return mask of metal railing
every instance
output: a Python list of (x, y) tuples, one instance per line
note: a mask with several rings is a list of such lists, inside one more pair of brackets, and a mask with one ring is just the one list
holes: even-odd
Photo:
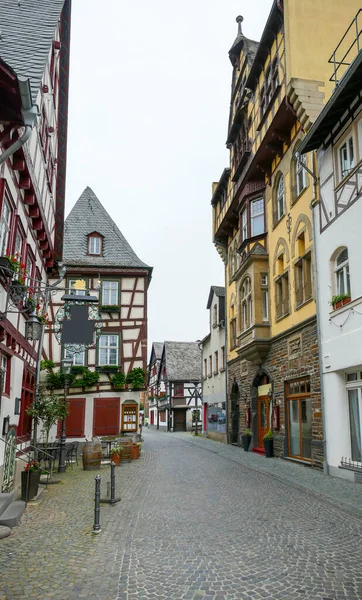
[(343, 457), (342, 456), (340, 466), (350, 470), (357, 471), (362, 471), (362, 462), (351, 460), (351, 459), (347, 457)]
[(343, 75), (347, 69), (351, 64), (362, 48), (362, 45), (360, 39), (362, 32), (361, 17), (362, 9), (359, 9), (331, 56), (328, 62), (333, 64), (333, 73), (330, 79), (337, 87)]

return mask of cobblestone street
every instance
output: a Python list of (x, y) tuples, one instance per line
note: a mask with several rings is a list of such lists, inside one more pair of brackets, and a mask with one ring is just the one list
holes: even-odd
[[(117, 493), (121, 493), (122, 501), (114, 506), (102, 505), (101, 516), (102, 533), (92, 536), (94, 480), (95, 473), (68, 469), (61, 484), (48, 487), (42, 496), (42, 501), (28, 506), (21, 523), (9, 538), (0, 541), (0, 600), (67, 600), (79, 598), (106, 600), (233, 600), (286, 599), (352, 600), (362, 599), (361, 546), (362, 520), (362, 486), (329, 478), (302, 466), (244, 453), (241, 449), (222, 445), (205, 439), (194, 439), (188, 434), (171, 434), (145, 430), (142, 458), (117, 467)], [(109, 466), (101, 469), (103, 497), (109, 476)]]

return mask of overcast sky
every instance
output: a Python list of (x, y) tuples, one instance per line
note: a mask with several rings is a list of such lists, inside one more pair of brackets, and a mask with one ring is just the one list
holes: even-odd
[(87, 185), (91, 187), (140, 258), (154, 268), (149, 294), (149, 342), (169, 340), (189, 341), (204, 337), (209, 332), (207, 304), (210, 285), (225, 285), (223, 264), (212, 242), (210, 198), (212, 181), (217, 181), (228, 162), (226, 144), (232, 68), (227, 54), (237, 34), (236, 15), (244, 15), (243, 32), (249, 38), (259, 40), (273, 0), (185, 0), (177, 4), (168, 0), (73, 0), (67, 187), (67, 214)]

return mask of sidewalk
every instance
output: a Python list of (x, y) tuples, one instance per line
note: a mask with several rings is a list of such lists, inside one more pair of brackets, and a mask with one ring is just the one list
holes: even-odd
[(246, 469), (251, 469), (312, 494), (317, 497), (355, 516), (362, 516), (362, 484), (351, 482), (343, 479), (325, 475), (319, 470), (290, 461), (276, 458), (267, 459), (263, 456), (250, 452), (246, 453), (242, 448), (224, 444), (201, 436), (196, 437), (190, 433), (171, 432), (171, 435), (198, 446), (206, 451), (215, 453), (224, 458), (238, 463)]

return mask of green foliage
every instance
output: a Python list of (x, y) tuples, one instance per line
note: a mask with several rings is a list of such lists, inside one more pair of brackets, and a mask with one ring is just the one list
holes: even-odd
[(87, 368), (81, 365), (73, 365), (71, 368), (71, 373), (73, 374), (77, 374), (82, 373), (88, 370), (87, 369)]
[(266, 440), (273, 439), (273, 433), (271, 429), (269, 429), (267, 433), (264, 435), (263, 440)]
[(144, 405), (141, 401), (140, 405), (139, 409), (140, 407), (140, 410), (144, 410)]
[(47, 380), (47, 387), (51, 389), (51, 390), (56, 389), (62, 389), (67, 386), (71, 387), (74, 379), (74, 375), (65, 376), (63, 372), (59, 371), (55, 372), (51, 371), (48, 371)]
[(99, 373), (94, 371), (95, 372), (88, 370), (90, 369), (85, 368), (82, 374), (82, 378), (79, 379), (75, 379), (72, 384), (72, 387), (91, 387), (97, 384), (99, 380)]
[(252, 434), (251, 430), (247, 428), (247, 429), (244, 430), (243, 435), (246, 436), (251, 437), (252, 435)]
[(46, 448), (48, 443), (50, 428), (60, 420), (64, 419), (68, 414), (68, 404), (64, 402), (64, 398), (56, 395), (45, 388), (40, 388), (34, 401), (26, 410), (27, 414), (33, 418), (37, 425), (41, 422), (45, 433), (46, 443)]
[(50, 371), (55, 367), (55, 363), (51, 360), (41, 360), (41, 370), (45, 370)]
[(138, 367), (131, 370), (128, 374), (126, 379), (126, 383), (130, 384), (132, 388), (132, 389), (139, 388), (144, 388), (145, 386), (145, 373), (143, 369)]
[(122, 453), (122, 446), (120, 445), (116, 445), (111, 448), (110, 453), (111, 457), (113, 455), (121, 455)]
[(345, 294), (344, 292), (343, 294), (335, 295), (332, 297), (331, 302), (332, 305), (336, 304), (338, 302), (343, 300), (347, 298), (350, 298), (350, 293)]
[(100, 311), (106, 312), (110, 310), (113, 311), (120, 311), (120, 306), (118, 305), (101, 305), (99, 308)]
[(97, 368), (102, 372), (114, 372), (114, 371), (119, 369), (119, 366), (117, 365), (104, 365)]
[(124, 387), (126, 380), (125, 374), (123, 372), (119, 372), (112, 376), (111, 381), (112, 386), (116, 389), (119, 389), (124, 388)]

